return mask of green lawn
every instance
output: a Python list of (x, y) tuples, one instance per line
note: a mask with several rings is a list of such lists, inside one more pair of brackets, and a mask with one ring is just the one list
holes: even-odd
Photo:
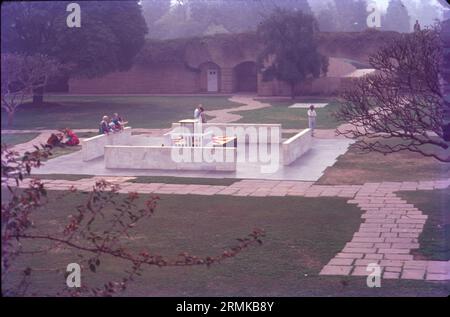
[[(175, 256), (183, 251), (202, 256), (219, 254), (227, 247), (234, 244), (236, 238), (245, 236), (256, 227), (266, 230), (263, 245), (253, 247), (233, 258), (211, 267), (190, 267), (166, 268), (148, 267), (128, 288), (124, 295), (133, 296), (355, 296), (406, 296), (447, 295), (449, 290), (447, 283), (430, 283), (419, 281), (383, 281), (380, 289), (367, 289), (365, 277), (340, 277), (318, 276), (319, 270), (349, 241), (361, 222), (361, 211), (356, 206), (347, 204), (345, 199), (337, 198), (270, 197), (262, 198), (250, 197), (177, 195), (162, 195), (155, 216), (146, 220), (135, 228), (135, 234), (123, 242), (128, 249), (136, 252), (145, 249), (168, 256)], [(24, 254), (14, 267), (17, 271), (29, 265), (45, 270), (32, 272), (32, 286), (29, 290), (39, 295), (53, 293), (64, 286), (64, 270), (67, 264), (79, 260), (77, 253), (64, 249), (48, 254)], [(82, 200), (85, 195), (78, 193), (55, 201), (55, 196), (61, 193), (49, 192), (52, 203), (35, 214), (36, 229), (44, 233), (59, 228), (67, 222), (67, 217)], [(122, 262), (109, 258), (102, 258), (100, 267), (93, 273), (85, 269), (81, 279), (95, 285), (121, 277), (125, 268)], [(13, 272), (7, 278), (3, 288), (16, 279), (18, 272)], [(35, 242), (33, 247), (44, 247), (44, 244)], [(23, 241), (25, 250), (29, 250), (30, 244)], [(59, 273), (52, 269), (60, 269)]]
[(30, 141), (35, 138), (40, 134), (38, 133), (27, 133), (7, 134), (3, 134), (2, 132), (1, 137), (1, 142), (2, 144), (6, 144), (10, 146), (12, 146)]
[[(46, 104), (39, 106), (24, 104), (18, 108), (13, 125), (10, 129), (58, 129), (68, 127), (73, 129), (78, 128), (88, 128), (97, 129), (103, 115), (111, 115), (116, 111), (125, 118), (133, 128), (168, 128), (172, 122), (193, 117), (193, 109), (202, 102), (206, 111), (240, 106), (240, 104), (229, 101), (228, 97), (220, 96), (163, 96), (165, 97), (138, 95), (116, 95), (112, 96), (104, 95), (94, 96), (49, 95), (45, 96)], [(1, 127), (5, 128), (6, 116), (2, 115)]]
[(320, 108), (316, 109), (317, 115), (317, 128), (322, 129), (333, 129), (340, 125), (343, 122), (338, 122), (332, 115), (338, 108), (340, 104), (338, 102), (334, 101), (320, 99), (294, 100), (276, 100), (266, 99), (261, 102), (271, 103), (272, 107), (255, 110), (238, 112), (243, 117), (237, 122), (248, 123), (281, 123), (283, 129), (303, 129), (308, 127), (307, 109), (295, 109), (287, 108), (292, 104), (297, 103), (330, 102), (325, 108)]
[(405, 151), (386, 155), (379, 153), (372, 152), (363, 154), (357, 149), (351, 148), (346, 153), (338, 157), (337, 162), (332, 166), (327, 168), (317, 183), (326, 185), (347, 184), (363, 184), (368, 182), (399, 181), (413, 181), (441, 179), (450, 177), (450, 164), (437, 161), (436, 159), (425, 157), (417, 153)]
[(399, 195), (404, 199), (413, 204), (425, 213), (428, 217), (422, 233), (419, 238), (420, 249), (414, 251), (417, 258), (440, 261), (450, 261), (450, 200), (449, 189), (444, 190), (422, 191), (399, 192)]

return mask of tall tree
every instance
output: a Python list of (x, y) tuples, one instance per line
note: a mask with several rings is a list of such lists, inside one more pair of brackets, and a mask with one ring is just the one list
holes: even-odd
[(274, 13), (258, 27), (258, 34), (264, 46), (262, 52), (258, 58), (259, 67), (261, 68), (264, 80), (268, 80), (277, 79), (289, 83), (291, 87), (291, 97), (295, 98), (295, 86), (300, 83), (309, 78), (315, 78), (327, 72), (328, 63), (328, 59), (324, 56), (318, 53), (317, 49), (316, 34), (318, 30), (317, 22), (312, 15), (306, 14), (301, 11), (289, 11), (281, 9), (275, 9)]
[(390, 0), (386, 13), (382, 18), (381, 25), (383, 30), (397, 31), (398, 32), (405, 33), (411, 31), (410, 18), (408, 11), (406, 7), (401, 0)]
[(402, 151), (411, 151), (445, 162), (450, 162), (450, 144), (446, 136), (445, 127), (443, 117), (446, 107), (439, 81), (439, 77), (443, 50), (438, 30), (423, 30), (412, 33), (404, 34), (371, 57), (370, 63), (377, 73), (355, 81), (354, 87), (343, 92), (342, 97), (345, 102), (336, 114), (338, 118), (351, 124), (351, 128), (339, 132), (346, 136), (357, 140), (356, 146), (363, 150), (380, 152), (386, 154)]
[(133, 58), (144, 44), (144, 37), (147, 31), (146, 24), (141, 12), (141, 8), (137, 1), (86, 1), (80, 3), (81, 11), (81, 28), (69, 28), (66, 23), (67, 13), (66, 8), (69, 1), (9, 2), (2, 5), (1, 44), (2, 52), (17, 53), (25, 55), (42, 54), (55, 58), (62, 63), (71, 65), (71, 75), (92, 77), (101, 76), (107, 73), (119, 70), (125, 70), (131, 67)]

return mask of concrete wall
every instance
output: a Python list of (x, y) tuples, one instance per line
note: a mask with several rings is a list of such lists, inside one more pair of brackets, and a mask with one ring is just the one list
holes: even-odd
[[(211, 147), (207, 148), (175, 147), (149, 146), (121, 146), (107, 145), (105, 148), (105, 168), (145, 169), (186, 170), (226, 171), (236, 171), (236, 148)], [(208, 154), (212, 154), (217, 160), (208, 160)], [(184, 161), (178, 160), (174, 157), (180, 157), (185, 157)], [(174, 156), (174, 152), (179, 155)]]
[[(201, 125), (204, 132), (207, 128), (215, 127), (219, 128), (222, 132), (223, 136), (237, 136), (238, 143), (281, 143), (282, 139), (282, 129), (281, 124), (274, 124), (232, 123), (206, 123)], [(257, 137), (256, 139), (249, 136), (249, 134), (255, 132), (256, 130)], [(178, 127), (181, 125), (178, 123), (172, 123), (172, 128)], [(267, 134), (264, 135), (258, 132), (263, 130), (267, 130)], [(229, 132), (236, 132), (231, 135), (227, 135), (227, 128)]]
[(289, 165), (292, 163), (309, 150), (311, 146), (312, 138), (310, 129), (305, 129), (299, 133), (282, 143), (283, 159), (283, 165)]
[(82, 150), (82, 155), (83, 161), (88, 161), (100, 157), (104, 155), (104, 147), (107, 145), (126, 145), (130, 144), (131, 140), (131, 127), (125, 127), (124, 131), (115, 133), (112, 133), (108, 135), (99, 135), (86, 139), (81, 140)]

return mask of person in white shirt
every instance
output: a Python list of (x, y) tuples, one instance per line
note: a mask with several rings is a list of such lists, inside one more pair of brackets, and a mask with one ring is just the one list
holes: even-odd
[(199, 119), (200, 117), (202, 105), (200, 104), (195, 108), (194, 113), (194, 119)]
[(308, 117), (308, 121), (309, 127), (311, 130), (311, 135), (314, 136), (314, 130), (316, 126), (316, 119), (317, 115), (315, 110), (314, 105), (311, 105), (307, 113)]

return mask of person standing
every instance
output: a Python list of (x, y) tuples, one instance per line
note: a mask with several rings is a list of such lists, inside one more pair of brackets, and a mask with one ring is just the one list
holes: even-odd
[(202, 107), (200, 107), (200, 113), (199, 118), (201, 119), (201, 123), (207, 123), (205, 112), (204, 108)]
[(195, 109), (194, 112), (194, 119), (199, 119), (200, 117), (202, 106), (200, 103)]
[(308, 117), (308, 123), (309, 127), (311, 130), (311, 135), (314, 136), (314, 130), (316, 126), (316, 120), (317, 114), (315, 110), (314, 105), (310, 105), (309, 109), (307, 113)]

